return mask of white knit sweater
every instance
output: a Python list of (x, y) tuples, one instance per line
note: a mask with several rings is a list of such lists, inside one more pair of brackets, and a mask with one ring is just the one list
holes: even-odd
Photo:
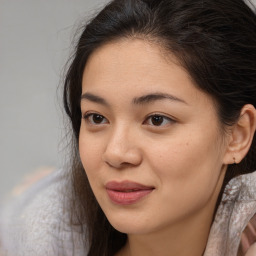
[(0, 243), (3, 251), (0, 255), (9, 256), (68, 256), (73, 255), (82, 256), (86, 255), (86, 251), (84, 247), (79, 233), (71, 229), (68, 223), (69, 219), (68, 197), (71, 190), (71, 183), (66, 171), (58, 170), (33, 185), (17, 197), (9, 199), (7, 203), (2, 206), (0, 222)]

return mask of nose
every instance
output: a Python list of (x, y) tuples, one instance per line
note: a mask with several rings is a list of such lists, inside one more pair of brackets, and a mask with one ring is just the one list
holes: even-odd
[(131, 131), (129, 132), (127, 128), (120, 128), (119, 130), (115, 129), (109, 137), (108, 141), (107, 141), (105, 150), (102, 157), (103, 161), (112, 167), (119, 169), (126, 167), (132, 167), (140, 165), (142, 161), (142, 153), (138, 145), (138, 139)]

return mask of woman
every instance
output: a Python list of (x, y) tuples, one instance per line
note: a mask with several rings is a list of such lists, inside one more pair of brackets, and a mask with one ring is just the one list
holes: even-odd
[[(65, 80), (64, 95), (65, 109), (70, 119), (74, 136), (73, 150), (72, 185), (64, 183), (69, 194), (73, 191), (71, 199), (68, 195), (63, 202), (64, 216), (59, 212), (61, 223), (58, 238), (63, 248), (69, 248), (67, 255), (107, 255), (125, 256), (142, 255), (188, 255), (192, 256), (255, 255), (256, 174), (255, 149), (256, 109), (256, 17), (253, 11), (241, 0), (114, 0), (86, 25), (79, 40)], [(70, 228), (72, 236), (65, 237), (64, 226)], [(52, 224), (51, 229), (57, 228)]]
[[(74, 59), (70, 67), (66, 80), (64, 97), (66, 110), (71, 120), (75, 138), (76, 151), (80, 153), (82, 167), (75, 160), (74, 171), (74, 187), (79, 203), (80, 210), (79, 221), (87, 224), (89, 243), (89, 255), (203, 255), (205, 250), (205, 255), (235, 255), (238, 249), (239, 242), (229, 241), (233, 235), (228, 233), (230, 218), (242, 223), (242, 216), (238, 221), (232, 214), (231, 207), (237, 204), (232, 197), (233, 186), (226, 191), (223, 202), (215, 215), (223, 190), (230, 179), (241, 174), (253, 172), (256, 166), (254, 154), (255, 150), (256, 60), (256, 16), (243, 1), (196, 1), (113, 1), (86, 26), (78, 43)], [(253, 217), (256, 210), (254, 200), (252, 209), (245, 210), (243, 205), (237, 216), (247, 210), (247, 216)], [(243, 243), (239, 250), (241, 256), (248, 248)], [(217, 218), (208, 241), (208, 237), (214, 216)], [(214, 234), (218, 226), (219, 234)]]

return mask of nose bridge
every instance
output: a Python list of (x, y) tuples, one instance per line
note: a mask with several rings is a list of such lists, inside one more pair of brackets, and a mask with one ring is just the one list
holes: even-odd
[(116, 154), (120, 154), (120, 157), (123, 153), (124, 154), (130, 150), (131, 148), (135, 148), (136, 146), (132, 138), (132, 128), (126, 123), (120, 123), (115, 126), (111, 132), (108, 143), (107, 148), (113, 152), (116, 152)]
[(141, 161), (141, 154), (138, 146), (136, 140), (135, 132), (133, 128), (128, 124), (124, 122), (123, 123), (116, 124), (110, 132), (106, 147), (103, 157), (103, 160), (113, 167), (120, 168), (123, 164), (138, 165)]
[(114, 144), (113, 145), (122, 147), (124, 149), (125, 144), (128, 142), (129, 134), (129, 129), (130, 129), (128, 125), (124, 123), (120, 123), (122, 124), (115, 125), (115, 126), (112, 130), (110, 135), (109, 142), (108, 144), (110, 145)]

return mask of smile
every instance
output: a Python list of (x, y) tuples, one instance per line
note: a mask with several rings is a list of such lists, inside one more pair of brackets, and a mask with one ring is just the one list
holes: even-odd
[(129, 205), (134, 204), (149, 194), (154, 190), (154, 187), (151, 187), (140, 184), (133, 182), (128, 181), (118, 182), (113, 181), (107, 183), (106, 186), (107, 193), (111, 201), (116, 204), (123, 205)]

